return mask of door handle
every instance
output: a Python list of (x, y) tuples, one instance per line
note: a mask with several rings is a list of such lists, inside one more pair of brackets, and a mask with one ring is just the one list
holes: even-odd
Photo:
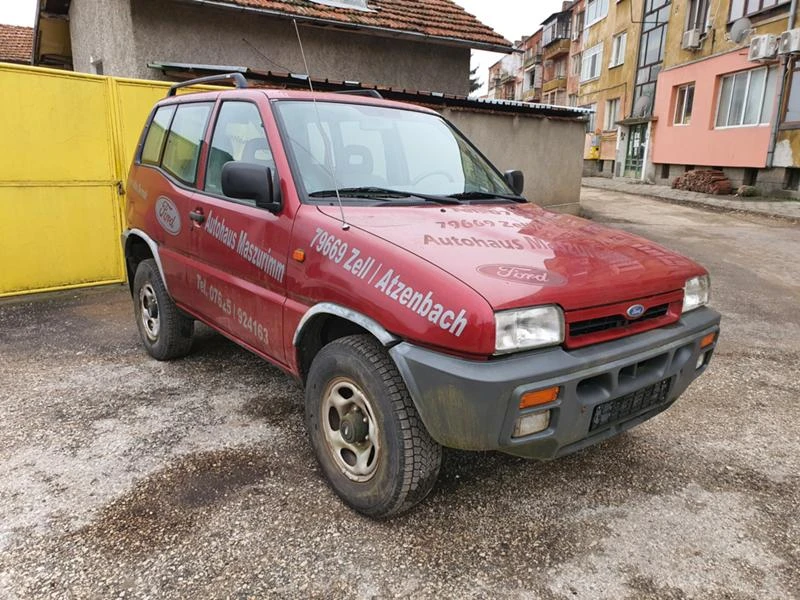
[(201, 209), (197, 209), (189, 213), (189, 218), (194, 222), (199, 225), (203, 223), (206, 219)]

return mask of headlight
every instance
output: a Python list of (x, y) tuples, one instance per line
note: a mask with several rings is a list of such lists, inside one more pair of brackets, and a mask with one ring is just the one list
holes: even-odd
[(560, 344), (564, 339), (564, 320), (562, 312), (557, 306), (546, 306), (519, 310), (512, 310), (495, 313), (496, 337), (496, 354), (502, 354), (546, 346)]
[(682, 312), (685, 313), (700, 307), (704, 306), (709, 302), (710, 290), (710, 282), (708, 274), (702, 276), (694, 277), (686, 281), (684, 288), (684, 299)]

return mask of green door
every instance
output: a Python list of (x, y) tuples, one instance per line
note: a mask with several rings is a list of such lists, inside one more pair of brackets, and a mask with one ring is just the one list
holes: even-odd
[(632, 125), (629, 129), (626, 154), (625, 167), (623, 176), (627, 178), (641, 179), (645, 156), (646, 136), (646, 132), (647, 124)]

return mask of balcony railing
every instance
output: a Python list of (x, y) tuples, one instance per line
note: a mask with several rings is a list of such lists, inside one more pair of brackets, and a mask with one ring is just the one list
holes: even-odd
[(569, 54), (571, 42), (569, 38), (562, 38), (558, 42), (551, 44), (544, 49), (543, 58), (546, 60), (564, 54)]
[(545, 82), (542, 87), (542, 92), (545, 93), (562, 88), (566, 89), (567, 79), (565, 75), (560, 77), (556, 77), (550, 80)]

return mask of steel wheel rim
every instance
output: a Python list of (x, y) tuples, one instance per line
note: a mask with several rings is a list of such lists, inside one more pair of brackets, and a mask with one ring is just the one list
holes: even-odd
[[(354, 482), (365, 482), (371, 479), (375, 474), (380, 456), (380, 442), (375, 416), (375, 412), (369, 399), (355, 382), (348, 378), (337, 378), (328, 385), (323, 396), (320, 424), (327, 447), (337, 466), (344, 475)], [(351, 424), (356, 416), (366, 431), (366, 439), (353, 442), (345, 439), (342, 431), (346, 431), (345, 424)]]
[(139, 293), (140, 318), (145, 333), (149, 340), (156, 342), (160, 329), (160, 315), (157, 297), (154, 289), (150, 283), (146, 283), (141, 289)]

